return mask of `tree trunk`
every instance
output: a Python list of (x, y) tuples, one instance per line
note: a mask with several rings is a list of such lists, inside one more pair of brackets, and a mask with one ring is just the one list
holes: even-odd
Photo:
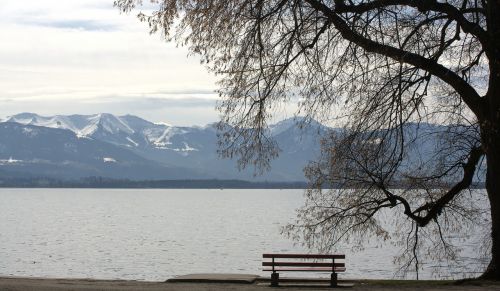
[(486, 270), (480, 278), (482, 279), (495, 280), (500, 280), (500, 153), (498, 152), (500, 149), (500, 143), (497, 143), (497, 147), (487, 153), (487, 168), (486, 187), (490, 203), (491, 215), (491, 236), (492, 240), (491, 253), (491, 260)]
[(492, 228), (491, 230), (492, 246), (491, 253), (492, 257), (489, 265), (481, 278), (485, 279), (500, 280), (500, 0), (489, 0), (487, 8), (487, 29), (490, 36), (490, 40), (489, 67), (490, 71), (488, 91), (485, 97), (484, 120), (480, 121), (482, 143), (486, 158), (487, 168), (486, 187), (490, 203)]
[(482, 144), (486, 157), (487, 168), (486, 187), (490, 203), (491, 215), (491, 237), (492, 241), (491, 256), (491, 260), (486, 270), (480, 278), (492, 280), (500, 280), (500, 0), (489, 0), (486, 7), (487, 19), (487, 31), (489, 35), (490, 44), (488, 56), (490, 73), (488, 85), (488, 92), (485, 97), (486, 101), (484, 112), (484, 120), (480, 120)]
[(492, 244), (491, 253), (492, 257), (488, 267), (481, 277), (483, 279), (496, 280), (500, 280), (500, 85), (500, 59), (495, 59), (490, 72), (490, 87), (487, 95), (488, 105), (486, 113), (488, 120), (485, 122), (481, 122), (481, 127), (482, 143), (486, 158), (487, 169), (486, 180), (486, 188), (490, 204), (491, 216), (491, 234)]

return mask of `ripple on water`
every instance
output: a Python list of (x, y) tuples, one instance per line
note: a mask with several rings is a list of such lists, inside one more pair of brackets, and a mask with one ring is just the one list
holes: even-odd
[[(303, 204), (302, 190), (140, 190), (62, 189), (0, 189), (0, 199), (9, 203), (0, 203), (0, 275), (80, 278), (123, 279), (162, 281), (173, 276), (190, 273), (229, 272), (261, 274), (261, 254), (267, 252), (308, 252), (280, 235), (279, 228), (295, 218), (295, 210)], [(360, 278), (392, 278), (396, 268), (391, 260), (395, 250), (392, 246), (375, 244), (362, 250), (346, 249), (348, 271), (341, 277)], [(430, 277), (432, 272), (430, 268), (422, 275)], [(463, 259), (470, 262), (475, 256), (471, 255)], [(466, 244), (466, 248), (474, 248), (476, 244)], [(437, 264), (429, 267), (442, 267)], [(464, 273), (456, 272), (458, 277)]]

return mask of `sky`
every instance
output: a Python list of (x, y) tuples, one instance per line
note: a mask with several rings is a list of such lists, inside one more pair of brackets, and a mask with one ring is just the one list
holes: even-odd
[(123, 14), (113, 7), (113, 0), (0, 0), (0, 119), (20, 112), (34, 112), (42, 115), (111, 113), (119, 115), (133, 114), (154, 122), (164, 122), (175, 125), (202, 125), (219, 120), (215, 105), (217, 99), (215, 77), (202, 66), (196, 56), (188, 56), (187, 49), (165, 41), (160, 34), (150, 35), (146, 23), (142, 23), (135, 17), (139, 11)]

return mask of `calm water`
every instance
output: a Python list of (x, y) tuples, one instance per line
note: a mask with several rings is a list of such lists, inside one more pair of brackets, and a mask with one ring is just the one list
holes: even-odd
[[(0, 276), (21, 276), (120, 279), (160, 281), (182, 274), (209, 272), (247, 273), (267, 275), (261, 271), (261, 254), (267, 252), (308, 252), (280, 235), (280, 227), (294, 218), (296, 209), (303, 204), (302, 190), (115, 190), (89, 189), (0, 189)], [(392, 278), (396, 269), (392, 261), (395, 250), (391, 245), (375, 245), (361, 251), (345, 247), (348, 271), (340, 278)], [(424, 271), (423, 278), (435, 277), (430, 270)], [(474, 240), (468, 245), (474, 247)]]

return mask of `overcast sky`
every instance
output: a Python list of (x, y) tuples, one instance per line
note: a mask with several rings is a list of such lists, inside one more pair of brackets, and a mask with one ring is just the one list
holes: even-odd
[(0, 0), (0, 118), (22, 112), (35, 112), (43, 115), (66, 114), (87, 114), (104, 112), (116, 114), (134, 114), (154, 122), (165, 122), (176, 125), (201, 125), (218, 120), (218, 115), (214, 108), (217, 96), (214, 76), (207, 72), (196, 57), (187, 57), (187, 50), (162, 40), (160, 35), (149, 35), (147, 25), (138, 21), (135, 13), (128, 15), (121, 14), (112, 4), (113, 0)]

